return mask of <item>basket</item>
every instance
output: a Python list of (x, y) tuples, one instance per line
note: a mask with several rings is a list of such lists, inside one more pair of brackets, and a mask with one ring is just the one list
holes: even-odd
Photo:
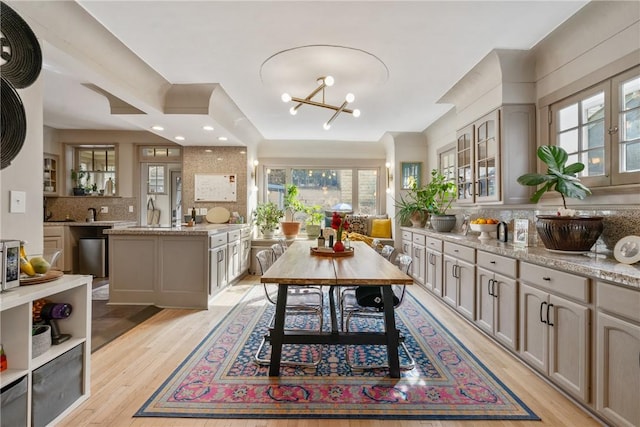
[(32, 335), (32, 358), (36, 358), (41, 355), (45, 353), (51, 346), (51, 327), (48, 325), (34, 325)]

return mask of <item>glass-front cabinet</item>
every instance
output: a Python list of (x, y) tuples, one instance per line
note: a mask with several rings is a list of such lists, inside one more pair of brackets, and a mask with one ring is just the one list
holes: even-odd
[(475, 181), (475, 188), (476, 202), (480, 203), (499, 200), (500, 181), (499, 180), (499, 170), (498, 166), (500, 161), (499, 154), (498, 123), (500, 110), (496, 110), (476, 122), (475, 127), (475, 156), (474, 156), (476, 176)]
[(535, 170), (535, 106), (527, 104), (516, 104), (512, 105), (504, 105), (461, 129), (457, 133), (457, 165), (458, 205), (476, 204), (517, 204), (529, 202), (530, 189), (517, 183), (518, 176)]
[(43, 162), (43, 191), (45, 196), (55, 196), (59, 195), (59, 159), (57, 155), (44, 153)]

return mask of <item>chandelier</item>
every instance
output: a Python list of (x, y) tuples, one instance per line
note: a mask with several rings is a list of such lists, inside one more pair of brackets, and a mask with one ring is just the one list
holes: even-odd
[[(299, 108), (304, 104), (330, 109), (336, 111), (328, 121), (323, 124), (323, 127), (326, 131), (330, 129), (332, 123), (340, 113), (344, 112), (345, 113), (352, 114), (356, 118), (360, 116), (360, 110), (356, 109), (350, 109), (346, 108), (348, 104), (352, 103), (355, 99), (354, 93), (348, 93), (345, 98), (345, 101), (339, 106), (330, 105), (325, 103), (325, 88), (334, 85), (334, 78), (331, 76), (317, 78), (318, 87), (305, 98), (292, 97), (290, 94), (286, 93), (282, 94), (281, 98), (283, 102), (287, 103), (292, 101), (298, 103), (289, 109), (290, 115), (296, 115)], [(312, 99), (321, 92), (322, 100), (321, 102), (312, 100)]]

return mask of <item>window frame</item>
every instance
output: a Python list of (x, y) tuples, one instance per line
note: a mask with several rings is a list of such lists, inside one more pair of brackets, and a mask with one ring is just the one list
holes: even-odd
[(556, 101), (549, 103), (548, 109), (549, 113), (548, 128), (548, 142), (558, 145), (557, 116), (559, 111), (567, 106), (588, 98), (600, 92), (604, 92), (604, 103), (605, 107), (604, 118), (604, 175), (580, 177), (582, 183), (593, 190), (614, 187), (627, 184), (640, 184), (640, 172), (622, 172), (620, 166), (620, 144), (621, 136), (619, 118), (620, 91), (622, 83), (640, 75), (640, 66), (636, 66), (615, 75), (610, 75), (608, 78)]
[(268, 200), (267, 189), (267, 170), (272, 169), (285, 169), (285, 185), (292, 184), (292, 169), (351, 169), (352, 173), (352, 202), (355, 210), (359, 197), (359, 179), (358, 175), (360, 170), (375, 170), (377, 177), (376, 184), (377, 186), (375, 207), (377, 214), (386, 214), (386, 198), (387, 194), (385, 185), (386, 173), (385, 160), (356, 159), (352, 160), (348, 159), (320, 159), (310, 162), (309, 159), (293, 159), (289, 160), (275, 159), (260, 159), (258, 174), (258, 203)]

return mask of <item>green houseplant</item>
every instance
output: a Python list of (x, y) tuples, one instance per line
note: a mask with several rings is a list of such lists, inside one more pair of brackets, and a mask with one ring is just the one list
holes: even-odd
[(284, 217), (284, 212), (273, 202), (268, 202), (259, 204), (253, 212), (253, 221), (265, 238), (272, 238), (275, 230), (278, 226), (280, 219)]
[(548, 166), (546, 173), (528, 173), (516, 178), (519, 184), (529, 186), (540, 186), (530, 199), (536, 204), (544, 194), (551, 191), (559, 193), (562, 199), (563, 207), (554, 215), (537, 215), (536, 228), (539, 236), (547, 249), (566, 251), (588, 252), (603, 231), (603, 218), (598, 216), (577, 216), (574, 209), (567, 209), (566, 198), (574, 198), (582, 200), (591, 194), (590, 190), (582, 184), (577, 176), (586, 166), (582, 163), (578, 162), (567, 165), (569, 155), (562, 147), (550, 145), (539, 146), (537, 153), (537, 157)]
[(400, 200), (395, 200), (396, 213), (396, 217), (400, 225), (411, 224), (415, 227), (424, 227), (428, 217), (428, 207), (431, 202), (431, 196), (427, 188), (423, 187), (417, 187), (417, 183), (413, 177), (409, 177), (409, 188), (405, 196), (400, 195)]
[(436, 169), (431, 170), (431, 178), (429, 182), (426, 186), (430, 199), (428, 209), (431, 216), (431, 226), (435, 231), (448, 232), (454, 228), (456, 223), (456, 215), (446, 213), (456, 198), (456, 184), (448, 179)]
[(305, 207), (305, 212), (307, 215), (305, 222), (306, 222), (306, 232), (309, 239), (314, 239), (319, 236), (322, 222), (324, 219), (324, 213), (320, 205), (314, 205)]
[(85, 190), (81, 184), (81, 180), (85, 175), (86, 172), (83, 170), (79, 170), (71, 169), (71, 179), (73, 183), (73, 195), (78, 196), (85, 195)]
[(299, 193), (298, 187), (293, 184), (288, 184), (285, 188), (284, 200), (283, 201), (285, 213), (285, 221), (281, 222), (282, 231), (286, 239), (293, 239), (299, 234), (302, 222), (293, 220), (296, 213), (305, 211), (305, 205), (298, 199)]

